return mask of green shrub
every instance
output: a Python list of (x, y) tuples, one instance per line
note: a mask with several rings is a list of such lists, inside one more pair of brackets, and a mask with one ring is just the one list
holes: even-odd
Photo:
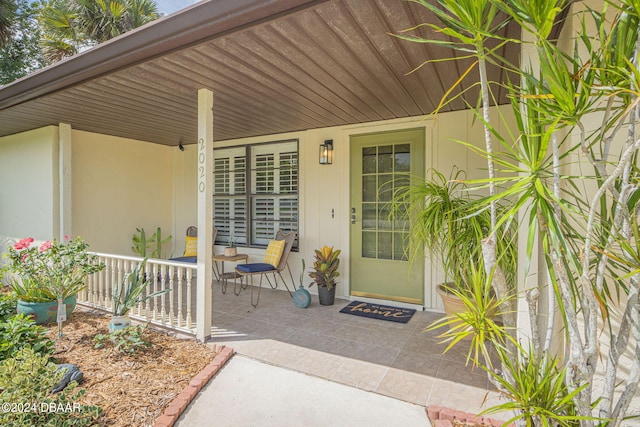
[(48, 338), (46, 334), (46, 328), (36, 325), (34, 321), (22, 314), (18, 314), (8, 318), (0, 322), (0, 361), (14, 357), (18, 351), (28, 346), (32, 348), (36, 353), (48, 356), (53, 350), (53, 341)]
[(585, 383), (571, 391), (564, 382), (567, 367), (562, 365), (561, 359), (548, 354), (537, 356), (532, 347), (526, 350), (520, 347), (519, 352), (526, 356), (521, 360), (512, 360), (503, 348), (498, 347), (496, 350), (506, 373), (485, 368), (504, 392), (510, 398), (505, 402), (487, 409), (481, 414), (513, 414), (513, 418), (505, 422), (506, 425), (577, 427), (583, 425), (579, 420), (588, 420), (595, 421), (595, 418), (579, 416), (573, 399), (589, 385)]
[(5, 295), (0, 294), (0, 322), (2, 322), (6, 319), (16, 314), (17, 306), (17, 298), (14, 293), (10, 293)]
[(114, 350), (123, 353), (134, 355), (136, 351), (148, 348), (152, 345), (145, 337), (146, 329), (147, 325), (131, 325), (124, 328), (110, 332), (109, 334), (99, 334), (94, 337), (95, 347), (96, 349), (103, 348), (107, 348), (107, 346), (112, 345)]
[(86, 390), (77, 388), (77, 383), (72, 382), (60, 393), (52, 394), (51, 390), (62, 377), (65, 372), (56, 370), (56, 365), (49, 362), (47, 356), (41, 355), (29, 347), (17, 352), (16, 357), (0, 362), (0, 400), (2, 407), (0, 414), (0, 425), (16, 427), (29, 426), (84, 426), (95, 425), (95, 421), (102, 411), (99, 407), (83, 405), (79, 404), (79, 400), (84, 394)]

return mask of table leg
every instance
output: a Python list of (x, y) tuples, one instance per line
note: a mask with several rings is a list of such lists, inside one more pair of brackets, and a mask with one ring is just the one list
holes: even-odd
[(220, 273), (218, 267), (217, 260), (214, 259), (213, 262), (212, 271), (213, 269), (213, 275), (215, 279), (215, 280), (220, 281), (221, 279)]
[[(234, 280), (234, 293), (236, 296), (239, 295), (242, 289), (246, 289), (246, 285), (247, 286), (244, 282), (244, 277), (246, 276), (243, 276), (236, 274), (237, 277)], [(235, 289), (237, 288), (237, 283), (239, 277), (240, 280), (240, 288), (239, 290)], [(249, 263), (248, 262), (248, 258), (245, 259), (245, 264)]]
[(221, 289), (223, 294), (226, 294), (228, 280), (225, 275), (224, 266), (224, 261), (221, 261), (221, 266), (222, 264), (221, 271)]

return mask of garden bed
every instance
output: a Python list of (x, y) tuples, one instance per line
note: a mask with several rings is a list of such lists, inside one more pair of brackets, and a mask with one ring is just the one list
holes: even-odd
[(192, 339), (181, 339), (151, 328), (147, 329), (146, 337), (152, 344), (152, 348), (139, 350), (133, 355), (126, 355), (113, 350), (95, 349), (94, 337), (98, 334), (108, 334), (109, 316), (99, 312), (76, 310), (64, 325), (62, 339), (57, 339), (57, 325), (48, 325), (50, 337), (56, 341), (53, 357), (60, 363), (72, 363), (77, 365), (84, 374), (84, 382), (79, 386), (87, 390), (80, 403), (100, 406), (104, 411), (97, 422), (104, 426), (151, 426), (164, 410), (189, 382), (197, 374), (212, 360), (215, 355), (211, 348)]

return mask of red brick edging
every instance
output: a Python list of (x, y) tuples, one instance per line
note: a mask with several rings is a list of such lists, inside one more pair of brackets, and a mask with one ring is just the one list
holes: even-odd
[(434, 427), (451, 427), (455, 425), (465, 424), (469, 426), (476, 426), (499, 427), (503, 426), (505, 422), (500, 420), (484, 417), (469, 413), (431, 404), (427, 409), (428, 416), (432, 422)]
[(189, 384), (176, 396), (163, 413), (155, 422), (154, 427), (172, 427), (179, 417), (189, 404), (197, 395), (200, 391), (208, 382), (234, 354), (234, 350), (229, 347), (222, 346), (219, 352), (209, 364), (189, 382)]

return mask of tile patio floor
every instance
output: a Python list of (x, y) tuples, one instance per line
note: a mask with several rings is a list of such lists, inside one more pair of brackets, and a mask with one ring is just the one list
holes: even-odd
[(437, 313), (417, 311), (408, 323), (403, 324), (349, 315), (339, 312), (349, 301), (337, 299), (335, 306), (320, 306), (315, 295), (309, 308), (301, 310), (295, 306), (287, 292), (263, 288), (260, 303), (256, 309), (251, 306), (249, 289), (243, 290), (239, 296), (234, 295), (230, 282), (228, 293), (222, 294), (219, 284), (213, 287), (212, 343), (228, 345), (238, 353), (261, 361), (424, 406), (440, 405), (467, 412), (477, 413), (484, 408), (483, 403), (487, 397), (489, 405), (498, 403), (497, 393), (489, 391), (490, 386), (484, 371), (465, 367), (463, 351), (453, 351), (442, 355), (444, 346), (438, 343), (437, 332), (424, 332), (425, 327), (441, 315)]

